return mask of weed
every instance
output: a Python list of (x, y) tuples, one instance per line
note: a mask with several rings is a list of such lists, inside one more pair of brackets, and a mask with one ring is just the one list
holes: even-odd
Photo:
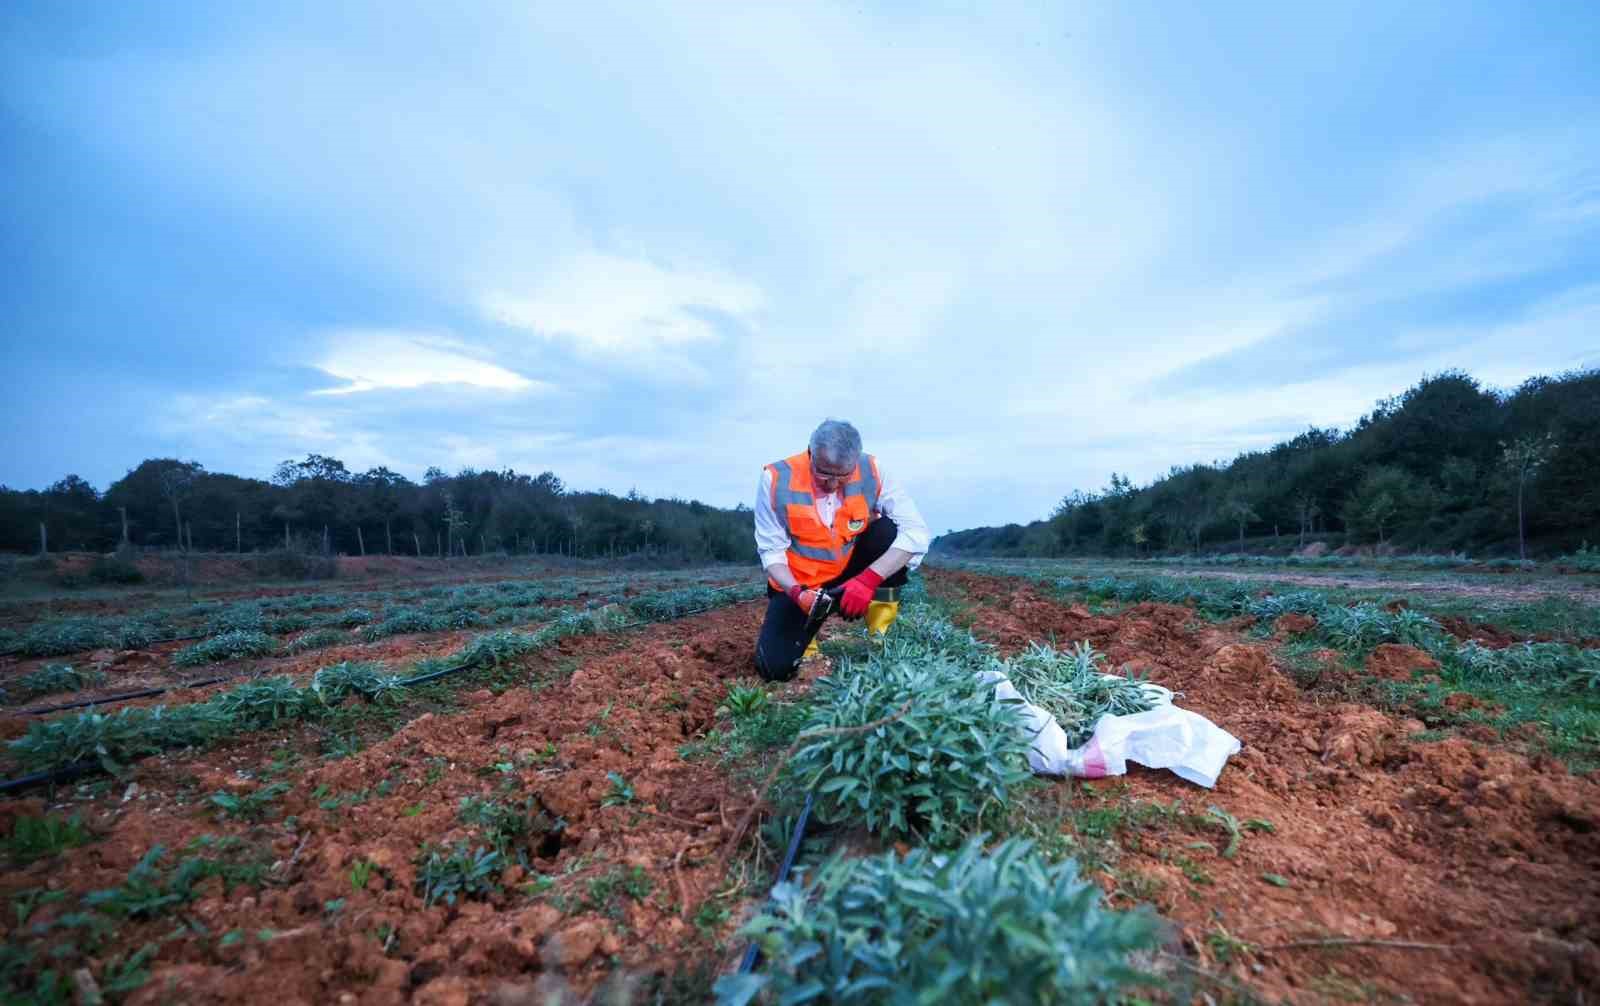
[(607, 773), (607, 779), (610, 785), (609, 790), (602, 800), (601, 805), (605, 807), (623, 805), (635, 801), (635, 791), (631, 784), (622, 776), (618, 773), (612, 771)]
[(530, 839), (538, 839), (540, 849), (557, 837), (566, 828), (563, 820), (550, 814), (534, 796), (528, 796), (519, 804), (507, 804), (479, 797), (463, 797), (458, 813), (459, 819), (464, 823), (475, 827), (503, 858), (516, 858), (524, 866), (528, 865), (527, 847)]
[(766, 691), (756, 686), (731, 685), (722, 706), (736, 719), (743, 719), (760, 712), (768, 703), (769, 697)]
[(637, 866), (625, 870), (619, 866), (587, 882), (586, 888), (589, 906), (615, 920), (622, 915), (621, 898), (642, 901), (654, 891), (654, 883), (643, 868)]
[(482, 847), (470, 850), (465, 843), (458, 843), (449, 849), (425, 848), (418, 862), (417, 886), (428, 906), (440, 901), (454, 906), (458, 897), (483, 899), (498, 888), (498, 876), (502, 866), (501, 854)]
[(1253, 953), (1255, 949), (1254, 945), (1231, 934), (1221, 925), (1217, 925), (1213, 930), (1206, 934), (1205, 940), (1212, 953), (1213, 957), (1218, 963), (1227, 964), (1235, 957)]
[(288, 784), (279, 782), (266, 785), (244, 794), (225, 791), (220, 791), (210, 796), (209, 802), (219, 809), (221, 817), (230, 817), (248, 821), (262, 821), (270, 809), (270, 805), (290, 789)]
[(349, 875), (349, 879), (353, 890), (358, 892), (365, 889), (375, 870), (375, 865), (368, 860), (359, 860), (352, 865)]
[(20, 865), (39, 859), (57, 855), (65, 850), (88, 844), (94, 837), (84, 824), (80, 814), (64, 819), (57, 816), (19, 816), (14, 819), (10, 836), (0, 846), (8, 858)]

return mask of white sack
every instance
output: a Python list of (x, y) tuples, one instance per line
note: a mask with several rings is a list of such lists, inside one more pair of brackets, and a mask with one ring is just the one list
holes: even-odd
[(1228, 758), (1240, 750), (1240, 741), (1199, 714), (1172, 705), (1172, 691), (1150, 683), (1143, 686), (1156, 702), (1152, 709), (1131, 715), (1104, 715), (1096, 724), (1090, 740), (1080, 748), (1069, 748), (1065, 732), (1047, 711), (1026, 701), (1002, 671), (988, 670), (979, 675), (987, 683), (994, 683), (996, 698), (1018, 702), (1026, 729), (1033, 738), (1028, 762), (1036, 774), (1096, 778), (1125, 774), (1129, 760), (1153, 768), (1169, 768), (1185, 780), (1212, 789)]

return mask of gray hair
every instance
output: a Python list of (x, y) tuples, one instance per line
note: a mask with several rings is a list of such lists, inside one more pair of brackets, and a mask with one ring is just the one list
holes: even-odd
[(862, 446), (861, 437), (855, 427), (848, 422), (829, 418), (821, 423), (810, 436), (809, 447), (812, 456), (835, 470), (842, 470), (847, 467), (853, 468), (858, 462)]

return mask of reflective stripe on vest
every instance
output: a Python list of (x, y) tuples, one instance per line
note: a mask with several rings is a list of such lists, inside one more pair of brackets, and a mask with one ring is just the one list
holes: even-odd
[[(790, 462), (805, 456), (798, 455), (793, 459), (787, 459), (772, 463), (769, 467), (773, 474), (772, 499), (774, 512), (789, 539), (789, 553), (815, 562), (841, 566), (853, 551), (855, 538), (847, 537), (837, 549), (802, 543), (797, 538), (792, 527), (788, 506), (815, 507), (815, 497), (813, 493), (794, 488), (795, 465)], [(873, 456), (861, 453), (852, 479), (843, 486), (842, 496), (846, 501), (859, 496), (865, 505), (867, 522), (876, 510), (880, 494), (880, 488)], [(835, 521), (844, 508), (835, 513)]]

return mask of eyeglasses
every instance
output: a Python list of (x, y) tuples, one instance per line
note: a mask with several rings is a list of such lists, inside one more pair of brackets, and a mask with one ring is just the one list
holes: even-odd
[(847, 480), (854, 475), (854, 470), (841, 473), (828, 472), (820, 469), (813, 465), (812, 470), (813, 477), (818, 481), (831, 482), (839, 482)]

